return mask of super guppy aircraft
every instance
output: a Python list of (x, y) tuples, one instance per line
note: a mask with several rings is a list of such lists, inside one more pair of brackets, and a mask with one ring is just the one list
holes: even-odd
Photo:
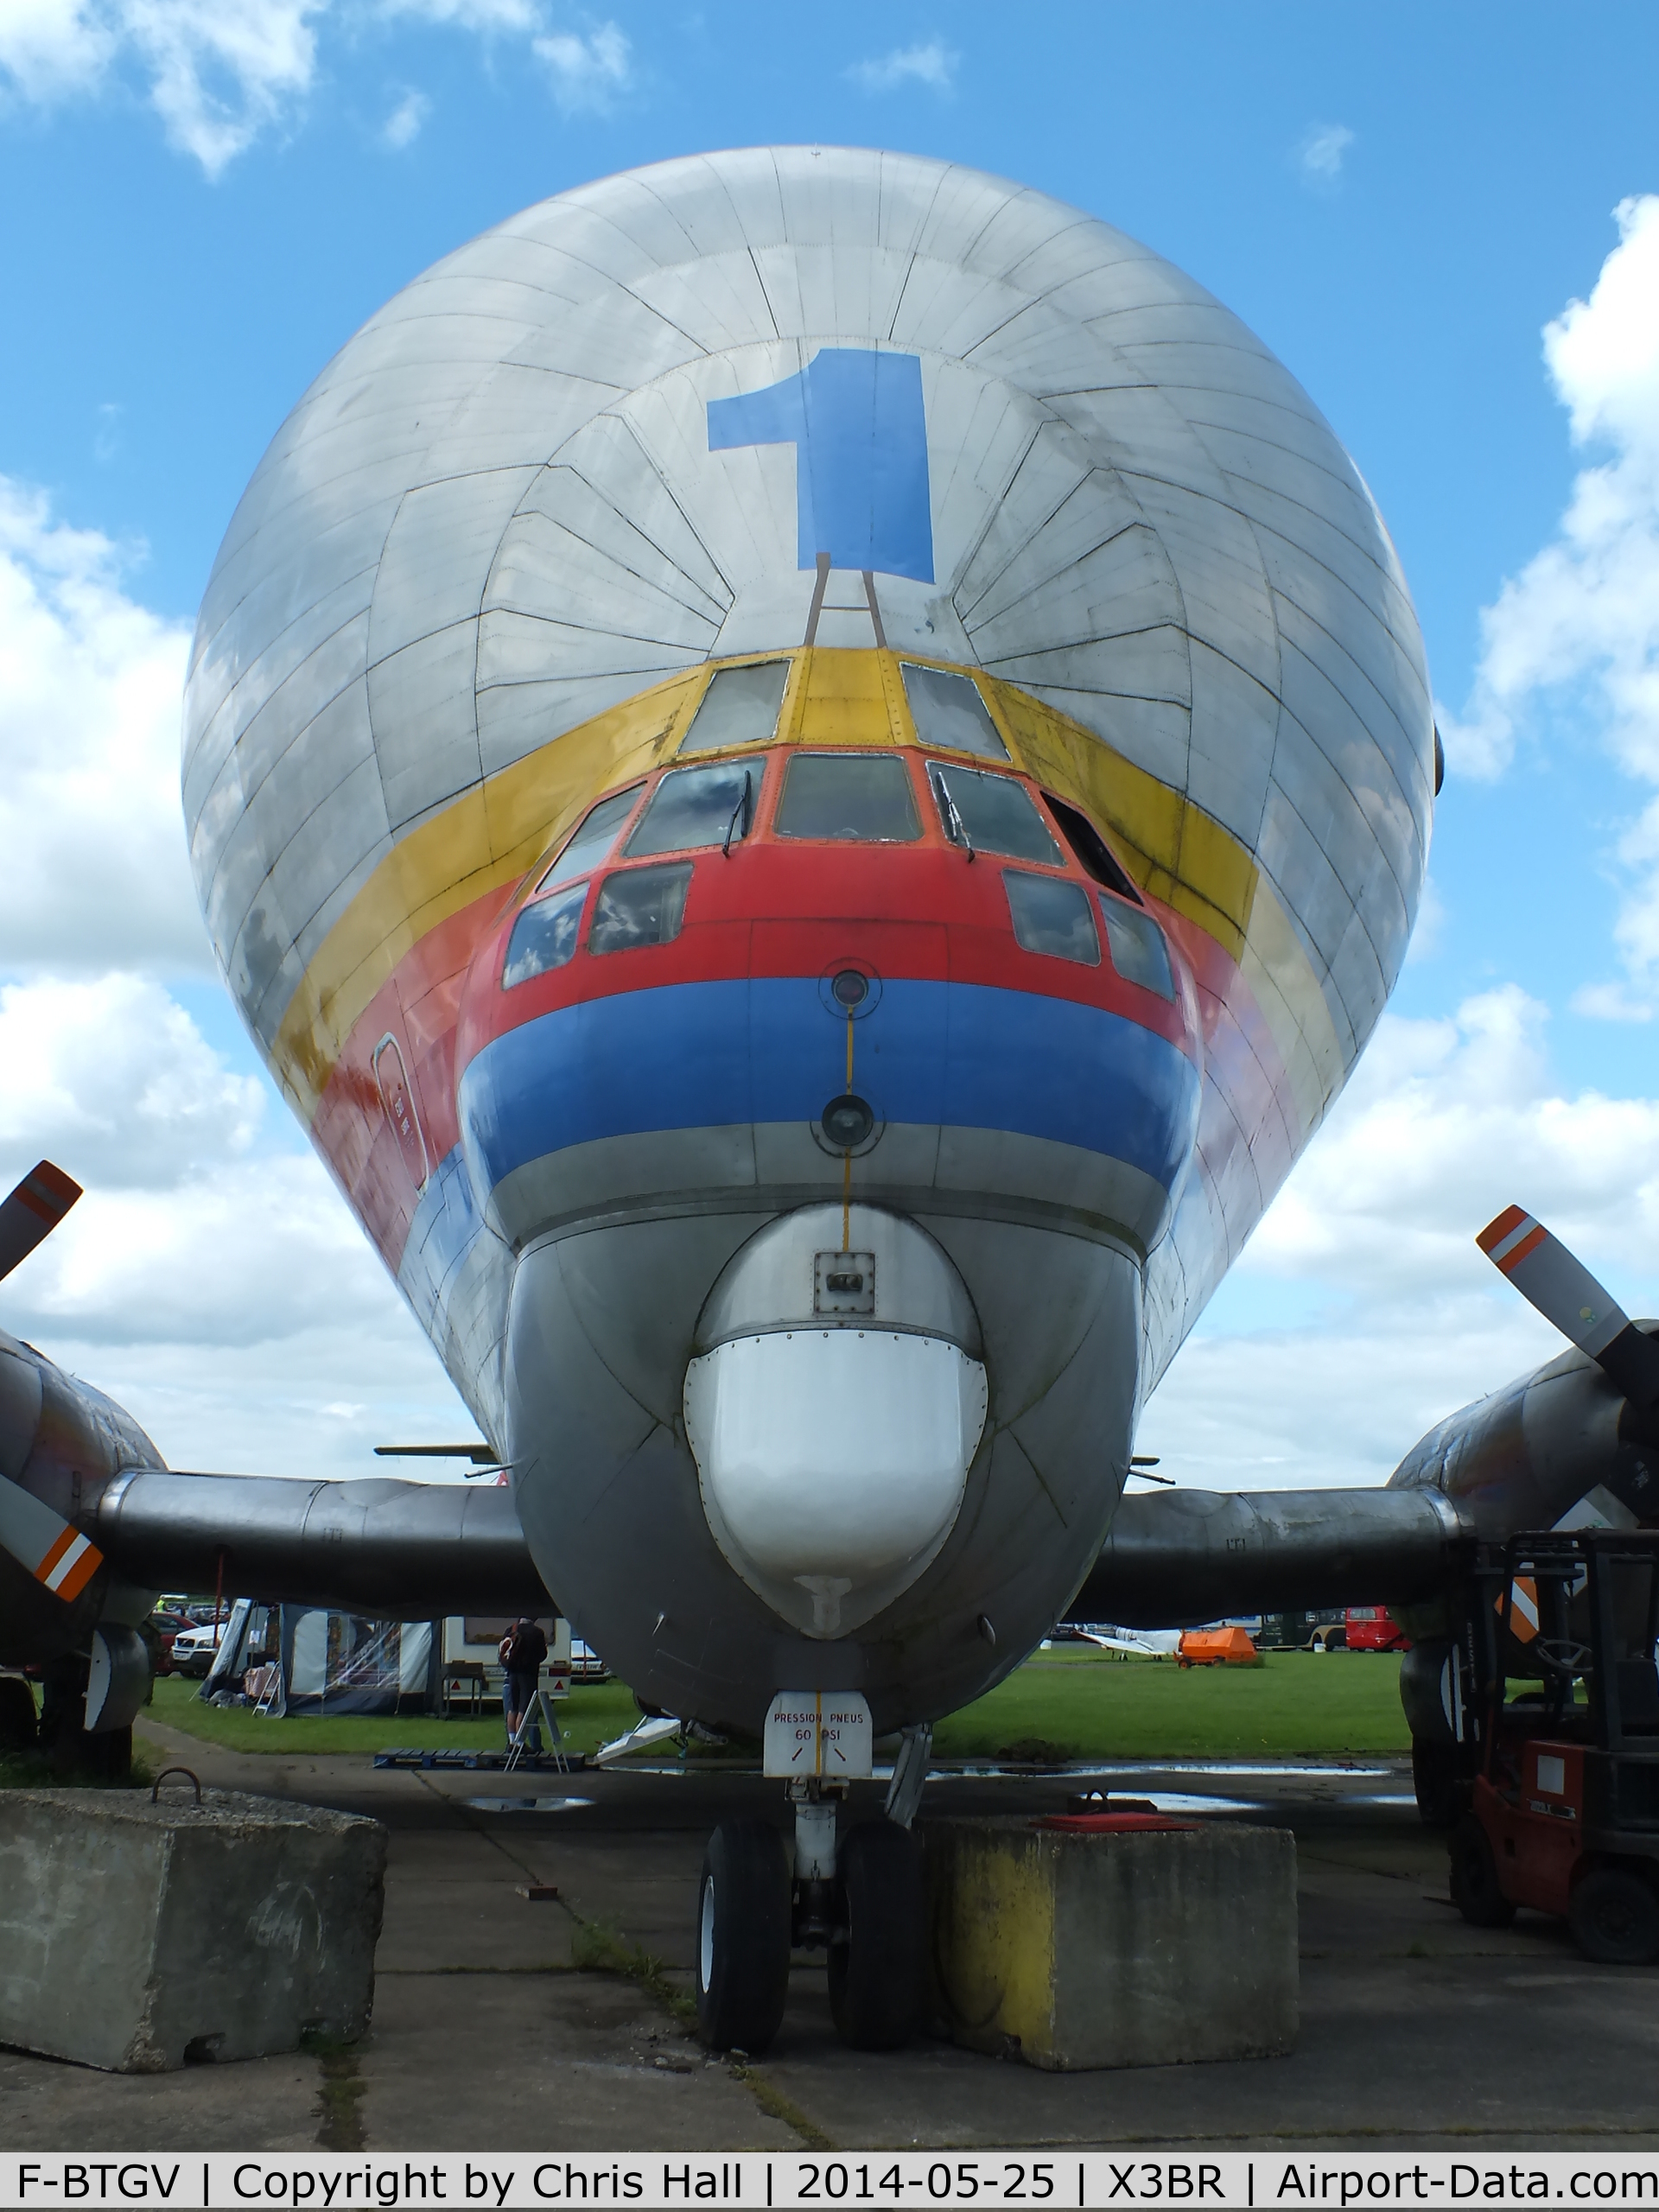
[[(1418, 625), (1389, 537), (1356, 467), (1294, 379), (1225, 308), (1145, 246), (1045, 196), (963, 168), (893, 154), (792, 147), (687, 158), (555, 197), (460, 249), (396, 296), (331, 361), (278, 432), (232, 518), (202, 605), (185, 702), (184, 802), (194, 868), (220, 963), (259, 1049), (504, 1463), (531, 1560), (576, 1627), (648, 1701), (718, 1726), (799, 1726), (795, 1929), (829, 1934), (844, 2031), (878, 2042), (900, 2021), (906, 1835), (891, 1821), (836, 1840), (828, 1759), (858, 1757), (861, 1726), (905, 1731), (918, 1781), (928, 1723), (983, 1691), (1045, 1634), (1103, 1555), (1142, 1404), (1345, 1079), (1397, 977), (1422, 887), (1439, 753)], [(712, 1845), (702, 1904), (704, 2030), (759, 2049), (788, 1957), (791, 1880), (777, 1833), (728, 1822)], [(1341, 1570), (1376, 1597), (1406, 1534), (1420, 1585), (1457, 1531), (1445, 1454), (1370, 1520), (1351, 1501)], [(130, 1577), (163, 1553), (178, 1477), (142, 1475), (98, 1524)], [(247, 1575), (282, 1581), (231, 1491), (194, 1484), (196, 1557), (216, 1510)], [(1130, 1618), (1179, 1618), (1179, 1541)]]
[(644, 1695), (674, 1712), (754, 1726), (775, 1689), (861, 1692), (880, 1731), (957, 1707), (1043, 1634), (1101, 1549), (1141, 1403), (1340, 1085), (1395, 981), (1421, 892), (1434, 776), (1433, 720), (1417, 624), (1389, 537), (1354, 467), (1295, 383), (1229, 313), (1144, 247), (1039, 195), (962, 169), (891, 155), (794, 148), (684, 160), (562, 195), (462, 248), (397, 296), (331, 362), (276, 435), (232, 519), (203, 601), (187, 692), (183, 798), (196, 879), (225, 973), (272, 1071), (504, 1460), (532, 1553), (582, 1632)]

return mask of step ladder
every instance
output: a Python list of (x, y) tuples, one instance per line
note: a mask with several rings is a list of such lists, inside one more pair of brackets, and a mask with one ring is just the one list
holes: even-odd
[(564, 1748), (562, 1731), (545, 1689), (538, 1688), (533, 1702), (527, 1709), (511, 1743), (503, 1771), (513, 1771), (525, 1757), (531, 1755), (531, 1737), (539, 1728), (544, 1727), (554, 1770), (566, 1776), (570, 1770)]

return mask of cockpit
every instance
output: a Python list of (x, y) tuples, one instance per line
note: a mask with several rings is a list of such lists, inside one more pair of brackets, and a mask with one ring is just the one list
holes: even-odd
[(617, 758), (618, 785), (599, 794), (526, 874), (474, 972), (479, 1037), (598, 994), (747, 974), (798, 974), (815, 967), (825, 931), (874, 973), (888, 967), (1093, 1004), (1123, 1014), (1198, 1053), (1199, 1008), (1179, 943), (1179, 916), (1153, 906), (1103, 824), (1046, 782), (1052, 771), (1007, 715), (1020, 707), (1009, 687), (891, 653), (808, 650), (715, 666), (680, 689), (658, 737)]

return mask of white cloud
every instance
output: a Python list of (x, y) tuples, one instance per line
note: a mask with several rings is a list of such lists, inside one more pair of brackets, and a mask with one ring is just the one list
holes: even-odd
[(1470, 1289), (1492, 1289), (1497, 1280), (1472, 1243), (1475, 1232), (1510, 1201), (1544, 1214), (1558, 1234), (1627, 1270), (1649, 1273), (1659, 1253), (1659, 1100), (1609, 1098), (1591, 1090), (1567, 1098), (1552, 1087), (1545, 1041), (1546, 1008), (1513, 983), (1465, 1000), (1452, 1020), (1384, 1020), (1337, 1109), (1260, 1229), (1249, 1253), (1254, 1268), (1288, 1274), (1316, 1271), (1323, 1282), (1354, 1295), (1421, 1295), (1427, 1287), (1460, 1282)]
[(93, 0), (8, 0), (0, 11), (0, 65), (25, 99), (42, 104), (90, 87), (99, 79), (121, 41), (120, 26)]
[[(45, 1244), (0, 1286), (0, 1322), (125, 1403), (173, 1464), (287, 1473), (370, 1474), (372, 1443), (470, 1435), (470, 1422), (380, 1263), (315, 1156), (263, 1141), (268, 1085), (230, 1068), (159, 983), (118, 972), (96, 978), (0, 988), (0, 1191), (47, 1154), (86, 1185), (86, 1194)], [(276, 1111), (271, 1136), (291, 1143), (285, 1112)]]
[[(355, 10), (330, 0), (0, 0), (0, 89), (41, 107), (105, 92), (112, 83), (135, 79), (162, 121), (168, 141), (215, 179), (261, 135), (297, 116), (317, 77), (319, 34), (337, 25), (359, 34), (365, 13), (388, 22), (413, 18), (487, 39), (507, 36), (526, 39), (550, 73), (555, 99), (563, 111), (604, 111), (632, 81), (630, 41), (614, 22), (581, 33), (556, 27), (540, 0), (370, 0)], [(428, 108), (423, 95), (411, 92), (390, 118), (381, 135), (394, 148), (411, 143)]]
[(211, 957), (187, 870), (179, 793), (179, 713), (189, 632), (156, 616), (123, 592), (119, 552), (103, 535), (53, 520), (45, 500), (0, 477), (0, 753), (8, 772), (0, 784), (0, 938), (8, 967), (107, 965), (113, 945), (127, 965), (207, 969)]
[(1355, 143), (1356, 134), (1350, 127), (1341, 124), (1320, 124), (1313, 126), (1302, 140), (1298, 150), (1298, 160), (1305, 181), (1319, 188), (1329, 188), (1338, 180), (1348, 149)]
[(1448, 917), (1447, 908), (1432, 870), (1423, 879), (1416, 921), (1407, 949), (1405, 965), (1409, 967), (1433, 957), (1442, 948)]
[(511, 32), (526, 34), (541, 29), (542, 13), (533, 0), (384, 0), (379, 12), (388, 17), (408, 16), (486, 35)]
[(171, 144), (195, 157), (211, 179), (311, 86), (316, 43), (309, 19), (321, 12), (324, 0), (123, 0), (129, 36), (151, 76), (150, 96)]
[[(392, 1465), (372, 1456), (375, 1443), (456, 1441), (478, 1433), (427, 1342), (374, 1262), (364, 1281), (365, 1300), (347, 1313), (330, 1304), (324, 1320), (298, 1332), (244, 1345), (86, 1340), (43, 1320), (31, 1339), (124, 1405), (148, 1432), (169, 1465), (182, 1469), (337, 1479), (395, 1475), (430, 1482), (456, 1479), (459, 1469), (441, 1460)], [(326, 1251), (310, 1255), (314, 1266), (329, 1264)]]
[(952, 89), (960, 56), (938, 38), (926, 42), (892, 50), (883, 56), (868, 59), (854, 65), (846, 74), (868, 93), (885, 93), (918, 83), (943, 94)]
[(44, 501), (0, 479), (0, 1192), (46, 1154), (84, 1184), (86, 1193), (48, 1242), (0, 1286), (0, 1323), (126, 1404), (174, 1465), (339, 1476), (378, 1472), (372, 1443), (470, 1435), (471, 1424), (427, 1344), (319, 1161), (308, 1152), (248, 1052), (232, 1066), (158, 978), (212, 964), (188, 872), (179, 798), (179, 704), (189, 633), (151, 613), (122, 590), (118, 550), (103, 535), (54, 521)]
[(212, 178), (309, 88), (315, 69), (315, 40), (312, 24), (328, 0), (10, 0), (0, 12), (0, 65), (23, 98), (41, 104), (96, 91), (124, 58), (142, 78), (171, 145), (194, 156)]
[(1653, 1018), (1653, 1006), (1633, 997), (1623, 986), (1614, 982), (1583, 985), (1573, 994), (1570, 1002), (1571, 1011), (1591, 1019), (1630, 1023), (1645, 1023)]
[(568, 32), (547, 35), (532, 40), (532, 50), (548, 68), (556, 104), (566, 113), (585, 111), (607, 112), (617, 95), (629, 88), (632, 79), (630, 41), (613, 22), (607, 22), (586, 35)]
[(432, 103), (427, 95), (416, 89), (406, 93), (387, 118), (379, 133), (382, 143), (392, 150), (402, 150), (410, 145), (418, 136), (431, 109)]
[[(1503, 588), (1482, 617), (1482, 652), (1475, 683), (1462, 716), (1440, 715), (1450, 767), (1466, 775), (1491, 779), (1507, 768), (1520, 737), (1548, 714), (1560, 728), (1592, 728), (1624, 771), (1640, 783), (1659, 787), (1659, 196), (1627, 199), (1615, 212), (1620, 237), (1587, 300), (1573, 300), (1544, 333), (1544, 357), (1576, 443), (1599, 445), (1607, 455), (1580, 471), (1556, 536)], [(1625, 893), (1615, 935), (1630, 987), (1602, 986), (1583, 1000), (1584, 1009), (1626, 1019), (1630, 1007), (1659, 993), (1659, 798), (1643, 810), (1614, 851)]]
[(60, 1155), (79, 1179), (96, 1179), (103, 1187), (168, 1190), (248, 1154), (264, 1116), (266, 1093), (258, 1080), (231, 1072), (208, 1046), (187, 1013), (152, 979), (118, 971), (91, 979), (50, 978), (0, 986), (0, 1065), (8, 1071), (0, 1095), (0, 1160), (20, 1173), (43, 1152)]
[(1558, 1354), (1564, 1343), (1497, 1274), (1473, 1243), (1477, 1231), (1512, 1201), (1542, 1217), (1631, 1310), (1649, 1313), (1659, 1281), (1659, 1099), (1613, 1099), (1591, 1090), (1567, 1096), (1552, 1081), (1545, 1046), (1546, 1009), (1513, 984), (1466, 1000), (1452, 1020), (1408, 1020), (1386, 1014), (1344, 1095), (1266, 1217), (1221, 1297), (1220, 1318), (1182, 1351), (1149, 1409), (1140, 1441), (1184, 1482), (1221, 1488), (1382, 1480), (1421, 1433), (1449, 1412)]

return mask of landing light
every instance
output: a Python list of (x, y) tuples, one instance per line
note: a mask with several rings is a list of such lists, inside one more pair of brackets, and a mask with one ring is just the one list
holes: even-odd
[(821, 1126), (829, 1142), (838, 1149), (855, 1151), (868, 1139), (875, 1123), (872, 1107), (856, 1094), (846, 1093), (832, 1100), (822, 1112)]

